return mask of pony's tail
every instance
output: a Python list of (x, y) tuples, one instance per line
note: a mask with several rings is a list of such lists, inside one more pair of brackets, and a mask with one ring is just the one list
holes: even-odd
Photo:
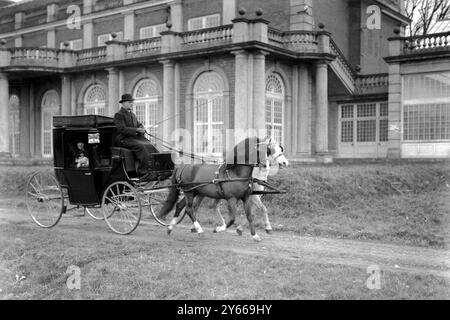
[[(171, 187), (170, 186), (170, 191), (168, 196), (164, 203), (163, 207), (161, 209), (158, 215), (159, 218), (163, 218), (172, 210), (176, 203), (180, 192), (179, 189), (175, 186)], [(177, 184), (176, 177), (176, 169), (175, 169), (172, 175), (171, 179), (171, 183), (172, 185), (176, 185)]]

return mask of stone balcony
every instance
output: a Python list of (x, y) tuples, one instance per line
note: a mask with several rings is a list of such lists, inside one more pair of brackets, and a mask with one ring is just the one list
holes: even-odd
[(390, 51), (390, 56), (384, 59), (388, 62), (419, 60), (433, 58), (439, 58), (441, 57), (446, 58), (450, 57), (450, 32), (446, 32), (444, 33), (440, 33), (417, 36), (409, 37), (394, 37), (389, 39)]
[(104, 46), (75, 51), (62, 49), (34, 48), (19, 47), (11, 48), (0, 47), (0, 68), (7, 72), (26, 70), (33, 70), (53, 72), (68, 72), (80, 69), (87, 69), (101, 68), (120, 63), (121, 65), (132, 64), (154, 60), (172, 58), (180, 58), (214, 52), (219, 53), (242, 49), (258, 49), (292, 58), (309, 59), (327, 59), (331, 61), (334, 57), (330, 48), (330, 38), (329, 33), (322, 31), (292, 31), (284, 32), (274, 29), (268, 28), (268, 22), (262, 19), (249, 20), (244, 18), (233, 19), (233, 24), (212, 28), (183, 32), (164, 31), (160, 37), (124, 42), (113, 39)]

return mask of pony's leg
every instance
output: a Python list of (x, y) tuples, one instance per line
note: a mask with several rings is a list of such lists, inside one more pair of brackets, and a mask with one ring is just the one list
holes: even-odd
[(237, 200), (236, 198), (232, 198), (227, 201), (228, 211), (229, 209), (229, 217), (230, 219), (227, 225), (226, 224), (226, 229), (227, 229), (232, 226), (235, 222), (236, 218), (236, 214)]
[(186, 203), (186, 212), (192, 221), (195, 229), (198, 234), (202, 234), (204, 232), (201, 226), (196, 219), (194, 211), (194, 204), (193, 206), (194, 198), (194, 194), (191, 192), (187, 193), (185, 193)]
[(170, 234), (176, 225), (177, 223), (178, 218), (181, 212), (185, 207), (186, 205), (186, 200), (184, 196), (183, 199), (179, 201), (176, 205), (176, 210), (174, 216), (169, 224), (169, 225), (167, 229), (167, 232), (170, 236)]
[(221, 199), (216, 199), (215, 202), (214, 209), (218, 216), (221, 221), (221, 225), (217, 227), (214, 229), (214, 233), (224, 232), (226, 229), (226, 223), (224, 218), (223, 217), (219, 208), (219, 205), (221, 201)]
[(249, 225), (250, 230), (253, 240), (257, 242), (261, 241), (261, 239), (258, 234), (257, 234), (253, 223), (254, 217), (252, 207), (252, 203), (251, 198), (249, 202), (249, 197), (245, 200), (244, 206), (247, 218)]
[(265, 230), (267, 234), (271, 234), (273, 230), (268, 216), (268, 211), (266, 207), (261, 200), (261, 196), (260, 195), (256, 195), (254, 201), (256, 207), (263, 212), (265, 226)]
[[(193, 208), (194, 212), (197, 211), (197, 210), (200, 206), (205, 197), (200, 195), (197, 195), (194, 199), (193, 204)], [(194, 227), (190, 229), (192, 233), (196, 233), (197, 231), (198, 230)], [(191, 217), (191, 219), (193, 223), (195, 222)]]

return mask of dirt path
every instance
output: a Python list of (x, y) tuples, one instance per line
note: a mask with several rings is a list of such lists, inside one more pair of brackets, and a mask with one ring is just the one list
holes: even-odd
[[(307, 237), (287, 232), (275, 232), (271, 235), (260, 234), (263, 238), (263, 242), (257, 243), (253, 242), (248, 231), (241, 238), (231, 230), (221, 234), (213, 234), (211, 228), (205, 228), (205, 234), (201, 236), (191, 234), (187, 225), (178, 226), (169, 238), (164, 228), (158, 225), (146, 216), (131, 236), (120, 236), (111, 232), (103, 221), (95, 221), (87, 217), (78, 217), (68, 214), (63, 217), (57, 226), (53, 228), (51, 232), (69, 233), (87, 238), (98, 237), (112, 238), (123, 237), (123, 239), (136, 240), (140, 242), (156, 243), (163, 242), (177, 248), (181, 246), (188, 247), (209, 249), (247, 255), (277, 257), (281, 259), (304, 261), (314, 263), (351, 266), (365, 269), (374, 265), (378, 266), (382, 271), (401, 272), (420, 274), (429, 274), (450, 279), (450, 251), (388, 244), (376, 242)], [(31, 220), (25, 210), (10, 208), (3, 204), (0, 208), (0, 224), (12, 224), (20, 222), (24, 226), (38, 228)]]

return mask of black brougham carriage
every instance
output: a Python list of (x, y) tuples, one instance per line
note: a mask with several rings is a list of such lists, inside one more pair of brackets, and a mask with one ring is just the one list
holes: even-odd
[[(57, 116), (53, 118), (53, 129), (54, 175), (49, 174), (42, 171), (34, 173), (27, 184), (26, 201), (29, 213), (38, 225), (45, 228), (50, 228), (57, 224), (63, 214), (72, 209), (82, 208), (93, 218), (97, 220), (104, 220), (113, 231), (120, 234), (128, 234), (135, 230), (140, 221), (143, 207), (149, 207), (151, 214), (161, 225), (167, 225), (166, 220), (157, 219), (157, 213), (168, 192), (164, 185), (169, 183), (167, 178), (171, 176), (174, 166), (170, 153), (156, 153), (152, 155), (150, 166), (153, 176), (151, 182), (141, 182), (136, 173), (136, 161), (132, 152), (128, 149), (116, 147), (114, 142), (117, 130), (112, 118), (96, 115), (87, 115), (83, 116)], [(180, 215), (179, 222), (184, 217)], [(74, 206), (69, 209), (68, 204)]]

